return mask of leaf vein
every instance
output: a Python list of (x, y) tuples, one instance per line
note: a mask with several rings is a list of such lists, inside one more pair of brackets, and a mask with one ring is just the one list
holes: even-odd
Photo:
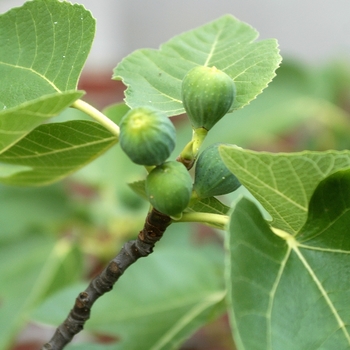
[(309, 264), (306, 259), (300, 251), (298, 247), (299, 246), (295, 244), (294, 246), (293, 244), (293, 249), (308, 272), (310, 276), (316, 285), (331, 311), (335, 318), (338, 324), (340, 329), (342, 330), (347, 341), (350, 346), (350, 335), (346, 329), (346, 325), (340, 316), (338, 312), (330, 298), (327, 292), (313, 270)]
[[(86, 147), (100, 144), (104, 143), (108, 143), (116, 139), (113, 137), (109, 138), (95, 141), (77, 145), (71, 146), (73, 147), (58, 149), (53, 149), (50, 151), (42, 153), (38, 153), (34, 155), (10, 156), (2, 155), (1, 157), (2, 159), (11, 160), (25, 159), (36, 158), (40, 158), (46, 156), (60, 153), (65, 152), (69, 152), (69, 151), (78, 149)], [(16, 147), (20, 147), (18, 144)], [(28, 149), (25, 150), (28, 151)]]
[(274, 299), (280, 282), (286, 265), (290, 255), (292, 249), (289, 245), (284, 258), (281, 262), (281, 265), (276, 277), (275, 282), (271, 289), (270, 294), (267, 312), (266, 315), (267, 322), (266, 333), (267, 344), (267, 349), (272, 349), (272, 312)]

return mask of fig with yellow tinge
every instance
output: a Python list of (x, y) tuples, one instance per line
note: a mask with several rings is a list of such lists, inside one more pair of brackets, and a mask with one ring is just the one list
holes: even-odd
[(192, 189), (192, 178), (183, 164), (176, 161), (168, 161), (161, 165), (154, 168), (147, 176), (145, 186), (147, 196), (152, 206), (160, 212), (169, 216), (178, 216), (188, 205), (191, 197)]
[(129, 111), (122, 119), (120, 125), (120, 144), (122, 149), (134, 163), (147, 166), (159, 165), (166, 161), (174, 149), (176, 141), (176, 133), (175, 128), (169, 118), (158, 111), (147, 107), (139, 107)]
[(184, 78), (182, 84), (182, 101), (186, 112), (191, 122), (194, 129), (199, 128), (204, 128), (209, 131), (230, 109), (236, 95), (236, 88), (232, 78), (222, 71), (214, 67), (200, 66), (196, 66), (187, 73)]
[(199, 198), (206, 198), (225, 194), (235, 191), (241, 184), (235, 175), (231, 173), (222, 160), (219, 151), (219, 147), (223, 143), (216, 143), (206, 148), (199, 156), (195, 166), (195, 179), (193, 187), (196, 194)]

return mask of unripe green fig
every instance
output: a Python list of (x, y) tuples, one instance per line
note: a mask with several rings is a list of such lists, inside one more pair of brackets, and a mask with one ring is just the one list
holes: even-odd
[(139, 107), (129, 111), (122, 119), (120, 125), (120, 144), (122, 149), (134, 163), (141, 165), (149, 166), (162, 164), (170, 155), (174, 149), (176, 140), (176, 132), (174, 126), (167, 116), (156, 110), (146, 107)]
[(175, 217), (181, 214), (184, 209), (188, 206), (191, 197), (192, 189), (192, 178), (183, 164), (176, 161), (169, 161), (155, 168), (147, 175), (145, 187), (147, 196), (152, 206), (160, 212), (169, 216)]
[(224, 72), (214, 67), (200, 66), (196, 66), (187, 73), (182, 82), (182, 99), (185, 110), (191, 122), (194, 129), (203, 127), (208, 131), (229, 111), (233, 103), (236, 93), (235, 85), (232, 79)]
[(223, 143), (216, 143), (206, 148), (199, 156), (195, 168), (195, 179), (193, 189), (199, 198), (206, 198), (225, 194), (235, 191), (241, 184), (235, 175), (231, 173), (223, 162), (219, 153), (219, 147)]

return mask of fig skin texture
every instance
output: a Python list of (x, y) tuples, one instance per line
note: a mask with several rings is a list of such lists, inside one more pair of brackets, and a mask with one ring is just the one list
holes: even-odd
[(222, 71), (214, 67), (200, 66), (196, 66), (187, 73), (184, 78), (182, 84), (182, 99), (184, 107), (194, 129), (199, 128), (204, 128), (209, 131), (231, 108), (236, 95), (236, 88), (232, 78)]
[(123, 150), (134, 163), (147, 166), (160, 165), (167, 159), (175, 148), (176, 140), (176, 130), (169, 118), (158, 111), (147, 107), (139, 107), (129, 111), (122, 119), (120, 125), (120, 145)]
[(147, 196), (152, 206), (160, 212), (169, 216), (178, 217), (188, 205), (190, 201), (192, 190), (192, 179), (188, 171), (182, 163), (175, 161), (169, 161), (155, 168), (147, 175), (145, 187)]
[(194, 191), (199, 198), (207, 198), (226, 194), (235, 191), (241, 184), (235, 175), (231, 173), (223, 162), (219, 153), (219, 147), (224, 143), (216, 143), (206, 148), (199, 156), (195, 166), (195, 179), (193, 187)]

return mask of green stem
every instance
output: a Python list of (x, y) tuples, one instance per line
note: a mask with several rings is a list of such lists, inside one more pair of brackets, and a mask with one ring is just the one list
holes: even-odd
[(206, 129), (202, 128), (196, 128), (198, 129), (193, 129), (192, 137), (191, 141), (187, 144), (181, 152), (177, 160), (185, 165), (188, 170), (192, 167), (198, 155), (200, 147), (202, 144), (208, 132)]
[(86, 102), (82, 100), (79, 99), (72, 104), (71, 107), (78, 109), (85, 113), (95, 120), (109, 131), (118, 138), (119, 138), (120, 130), (119, 126), (112, 121), (105, 115), (101, 112)]
[(193, 154), (195, 155), (195, 159), (196, 158), (199, 152), (199, 150), (207, 135), (208, 132), (209, 131), (204, 128), (198, 128), (193, 130), (193, 134), (192, 138), (193, 142)]
[(229, 218), (227, 215), (216, 214), (210, 213), (194, 212), (192, 213), (183, 213), (182, 217), (178, 220), (174, 221), (175, 222), (196, 222), (205, 224), (209, 226), (221, 227), (222, 229), (226, 228), (228, 224)]

